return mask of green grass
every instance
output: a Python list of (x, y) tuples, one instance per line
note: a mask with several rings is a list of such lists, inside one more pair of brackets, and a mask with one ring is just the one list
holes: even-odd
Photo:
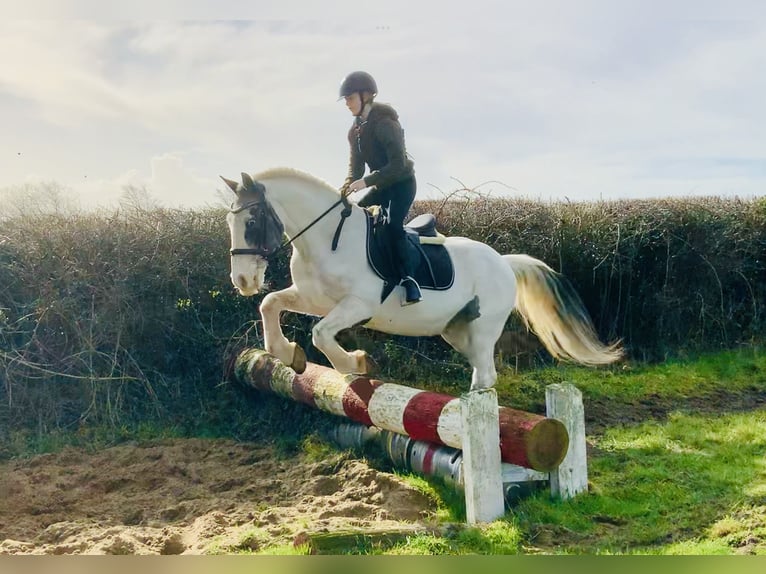
[(549, 384), (567, 381), (576, 385), (587, 399), (617, 401), (624, 403), (631, 403), (645, 399), (686, 399), (692, 397), (704, 397), (719, 391), (733, 393), (756, 389), (766, 390), (766, 355), (760, 346), (700, 355), (683, 359), (673, 359), (661, 364), (635, 365), (627, 363), (608, 368), (594, 369), (565, 365), (517, 373), (510, 369), (500, 370), (496, 386), (500, 403), (526, 408), (539, 407), (544, 398), (544, 387)]
[(415, 536), (387, 550), (373, 553), (378, 553), (390, 555), (462, 555), (471, 554), (494, 555), (515, 555), (521, 553), (522, 532), (515, 521), (511, 520), (499, 520), (489, 524), (472, 527), (466, 527), (456, 526), (444, 536)]
[(0, 460), (12, 458), (21, 458), (60, 451), (67, 447), (82, 448), (89, 452), (93, 452), (128, 441), (146, 441), (188, 437), (189, 434), (174, 426), (164, 426), (158, 423), (140, 422), (132, 425), (127, 424), (118, 426), (84, 426), (76, 430), (61, 430), (39, 433), (26, 430), (16, 430), (9, 432), (5, 441), (0, 442)]
[(599, 452), (589, 460), (590, 492), (566, 501), (552, 499), (546, 491), (522, 501), (501, 520), (476, 528), (457, 529), (441, 537), (417, 536), (382, 553), (388, 554), (619, 554), (704, 555), (749, 553), (766, 554), (766, 410), (719, 416), (674, 415), (664, 423), (652, 421), (635, 427), (611, 429), (601, 436), (589, 439)]
[(513, 511), (522, 524), (530, 545), (550, 553), (647, 553), (660, 554), (695, 553), (732, 553), (750, 543), (766, 552), (765, 528), (751, 535), (752, 526), (742, 517), (762, 517), (766, 509), (766, 410), (720, 416), (673, 415), (666, 423), (649, 422), (636, 427), (611, 429), (602, 436), (590, 438), (600, 452), (588, 461), (591, 492), (569, 501), (553, 501), (543, 494), (524, 501)]
[(442, 523), (450, 523), (463, 522), (465, 518), (465, 498), (461, 492), (440, 480), (428, 478), (406, 471), (401, 471), (397, 469), (392, 469), (394, 473), (410, 486), (427, 496), (433, 502), (435, 509), (435, 519)]
[[(610, 405), (629, 410), (646, 402), (664, 404), (664, 417), (626, 420), (588, 434), (590, 492), (568, 501), (552, 500), (545, 490), (520, 502), (505, 518), (490, 525), (506, 533), (506, 545), (492, 546), (482, 528), (473, 530), (474, 539), (459, 541), (456, 534), (443, 537), (418, 537), (385, 552), (396, 554), (533, 553), (560, 554), (766, 554), (766, 408), (737, 411), (736, 397), (745, 392), (763, 397), (766, 387), (766, 357), (758, 347), (704, 355), (657, 365), (626, 366), (601, 370), (566, 367), (550, 368), (527, 373), (502, 372), (497, 383), (501, 404), (525, 407), (539, 402), (546, 384), (571, 381), (582, 390), (587, 413), (589, 403), (608, 413)], [(439, 516), (444, 520), (453, 520), (464, 511), (461, 501), (444, 500)]]

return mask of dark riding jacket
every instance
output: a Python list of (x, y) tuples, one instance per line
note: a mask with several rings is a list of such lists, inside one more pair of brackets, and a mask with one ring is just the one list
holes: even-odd
[(364, 177), (365, 184), (382, 189), (412, 177), (414, 173), (414, 164), (407, 156), (404, 139), (404, 132), (398, 120), (398, 114), (391, 106), (381, 103), (373, 103), (366, 120), (358, 116), (348, 133), (350, 152), (348, 175), (341, 189), (345, 190), (354, 181), (362, 177), (366, 163), (371, 173)]

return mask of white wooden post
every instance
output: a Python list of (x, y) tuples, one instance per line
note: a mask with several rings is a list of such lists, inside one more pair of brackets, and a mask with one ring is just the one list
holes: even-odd
[(468, 523), (490, 522), (503, 516), (505, 511), (501, 467), (501, 458), (499, 442), (499, 424), (498, 405), (496, 391), (491, 388), (463, 394), (460, 399), (462, 427), (463, 475), (466, 505), (466, 518)]
[(550, 483), (552, 495), (567, 499), (588, 490), (588, 479), (584, 414), (582, 394), (572, 383), (550, 384), (546, 388), (546, 416), (557, 419), (565, 425), (569, 435), (569, 446), (567, 454), (559, 467), (550, 473)]

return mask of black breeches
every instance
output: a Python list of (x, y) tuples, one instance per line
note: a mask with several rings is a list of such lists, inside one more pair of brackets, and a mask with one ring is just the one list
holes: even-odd
[(406, 180), (399, 182), (383, 189), (375, 189), (366, 194), (357, 204), (362, 207), (367, 207), (373, 205), (379, 205), (384, 208), (388, 209), (389, 217), (388, 233), (395, 265), (399, 272), (401, 278), (414, 274), (411, 262), (407, 256), (406, 243), (406, 235), (403, 228), (405, 219), (414, 200), (416, 193), (416, 181), (413, 177)]

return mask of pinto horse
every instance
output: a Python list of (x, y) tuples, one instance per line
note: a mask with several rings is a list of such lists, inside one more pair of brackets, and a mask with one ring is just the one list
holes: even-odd
[(523, 254), (501, 255), (484, 243), (461, 237), (446, 237), (444, 244), (454, 266), (454, 283), (446, 290), (423, 290), (422, 302), (404, 308), (396, 295), (381, 301), (382, 279), (373, 271), (367, 260), (367, 214), (356, 204), (347, 204), (346, 217), (335, 251), (332, 244), (338, 230), (343, 199), (337, 189), (309, 174), (289, 168), (276, 168), (251, 176), (243, 172), (241, 183), (221, 177), (237, 196), (227, 216), (231, 239), (231, 281), (242, 296), (251, 296), (262, 290), (268, 259), (284, 246), (284, 234), (292, 245), (290, 265), (293, 284), (285, 289), (267, 294), (260, 304), (266, 350), (298, 373), (306, 369), (305, 351), (285, 337), (280, 326), (280, 313), (286, 311), (322, 317), (312, 329), (312, 342), (340, 373), (368, 374), (375, 365), (363, 350), (346, 351), (335, 338), (341, 330), (358, 325), (386, 333), (410, 336), (441, 336), (472, 365), (471, 391), (495, 385), (494, 346), (514, 308), (554, 357), (587, 365), (609, 364), (623, 355), (619, 342), (606, 345), (599, 341), (590, 318), (575, 290), (544, 262)]

